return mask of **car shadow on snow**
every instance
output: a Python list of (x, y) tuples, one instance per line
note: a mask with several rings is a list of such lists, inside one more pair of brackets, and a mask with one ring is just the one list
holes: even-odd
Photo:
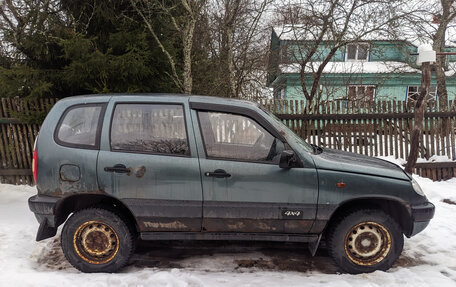
[(229, 271), (248, 272), (255, 269), (295, 271), (300, 272), (315, 271), (323, 273), (335, 273), (339, 271), (338, 267), (334, 264), (324, 248), (320, 248), (315, 257), (311, 256), (306, 244), (298, 243), (285, 243), (265, 242), (235, 241), (155, 241), (153, 242), (139, 242), (137, 250), (130, 263), (134, 266), (140, 268), (180, 268), (201, 269), (207, 271)]
[[(223, 272), (227, 271), (242, 272), (251, 272), (258, 270), (310, 272), (315, 272), (327, 274), (334, 274), (341, 271), (334, 263), (327, 252), (323, 241), (314, 258), (311, 255), (306, 244), (297, 243), (235, 241), (138, 241), (137, 248), (125, 271), (136, 268), (156, 268), (165, 270), (174, 268), (212, 272)], [(73, 268), (65, 258), (60, 246), (60, 236), (42, 242), (35, 255), (36, 269), (41, 270), (65, 270)], [(409, 267), (426, 264), (423, 260), (402, 254), (393, 267)]]

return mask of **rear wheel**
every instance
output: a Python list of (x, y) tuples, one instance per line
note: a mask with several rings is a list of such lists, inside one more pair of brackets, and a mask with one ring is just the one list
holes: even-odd
[(67, 220), (62, 231), (61, 240), (61, 245), (66, 258), (74, 267), (83, 272), (115, 272), (127, 264), (134, 250), (134, 236), (121, 216), (111, 211), (98, 208), (90, 208), (76, 212)]
[(330, 255), (339, 267), (349, 273), (355, 274), (359, 273), (372, 272), (376, 270), (387, 270), (392, 266), (402, 252), (403, 246), (403, 235), (399, 226), (392, 217), (379, 210), (359, 210), (349, 214), (333, 225), (330, 229), (328, 235), (328, 247)]

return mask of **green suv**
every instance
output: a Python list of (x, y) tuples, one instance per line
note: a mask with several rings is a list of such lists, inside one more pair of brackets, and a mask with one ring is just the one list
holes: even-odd
[(309, 145), (290, 130), (272, 114), (261, 106), (252, 102), (212, 97), (161, 94), (127, 95), (112, 95), (73, 96), (59, 101), (46, 117), (35, 144), (33, 171), (39, 193), (29, 199), (29, 206), (40, 224), (36, 240), (42, 240), (56, 235), (58, 226), (65, 222), (61, 235), (61, 246), (68, 261), (82, 272), (115, 272), (127, 264), (135, 249), (136, 239), (149, 240), (242, 240), (300, 242), (307, 243), (312, 254), (316, 252), (321, 239), (325, 240), (330, 255), (342, 270), (351, 273), (369, 272), (389, 269), (398, 258), (403, 248), (403, 235), (410, 237), (423, 230), (434, 215), (434, 205), (428, 201), (417, 183), (399, 167), (392, 163), (371, 157)]

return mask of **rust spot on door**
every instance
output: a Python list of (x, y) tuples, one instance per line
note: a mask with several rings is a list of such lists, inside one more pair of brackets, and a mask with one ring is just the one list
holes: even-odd
[(143, 223), (146, 228), (152, 228), (158, 230), (172, 230), (187, 229), (187, 225), (179, 221), (165, 222), (155, 222), (147, 221)]
[(143, 177), (146, 171), (146, 168), (143, 166), (139, 167), (136, 167), (135, 170), (135, 174), (137, 178), (139, 178)]

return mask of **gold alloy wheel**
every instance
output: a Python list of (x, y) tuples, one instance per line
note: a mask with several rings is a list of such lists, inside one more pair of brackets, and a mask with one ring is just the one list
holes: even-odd
[(119, 249), (119, 239), (113, 228), (103, 222), (97, 221), (88, 221), (79, 226), (74, 234), (73, 243), (74, 248), (79, 256), (85, 261), (92, 264), (102, 264), (107, 263), (115, 257)]
[(383, 226), (375, 222), (362, 222), (352, 227), (347, 234), (345, 238), (345, 245), (344, 243), (345, 252), (350, 260), (356, 264), (366, 266), (371, 266), (380, 262), (387, 256), (391, 249), (391, 236), (388, 230)]

